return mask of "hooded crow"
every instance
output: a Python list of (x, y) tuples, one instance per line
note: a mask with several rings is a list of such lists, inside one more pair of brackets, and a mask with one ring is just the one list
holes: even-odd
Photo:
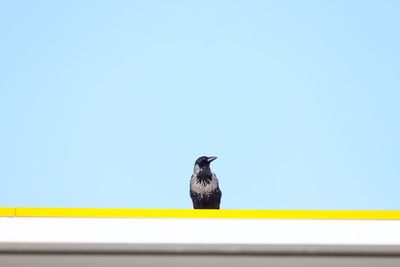
[(219, 209), (222, 192), (219, 188), (218, 180), (215, 174), (211, 171), (210, 167), (210, 163), (218, 157), (210, 157), (202, 156), (196, 160), (194, 167), (194, 172), (191, 177), (190, 184), (190, 196), (192, 200), (194, 209)]

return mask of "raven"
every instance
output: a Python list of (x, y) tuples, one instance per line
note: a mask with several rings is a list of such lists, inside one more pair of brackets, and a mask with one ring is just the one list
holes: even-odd
[(218, 157), (210, 157), (202, 156), (196, 160), (194, 167), (194, 172), (191, 177), (190, 184), (190, 196), (192, 200), (194, 209), (219, 209), (222, 193), (219, 187), (218, 180), (215, 174), (211, 171), (210, 167), (210, 163)]

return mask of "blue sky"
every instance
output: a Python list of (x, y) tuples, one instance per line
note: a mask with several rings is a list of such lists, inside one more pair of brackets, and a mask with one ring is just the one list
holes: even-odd
[(400, 165), (400, 123), (400, 62), (400, 5), (398, 1), (5, 1), (0, 6), (0, 123), (0, 179), (1, 183), (0, 206), (103, 207), (192, 208), (187, 188), (195, 159), (203, 155), (214, 155), (219, 157), (212, 165), (223, 191), (222, 208), (233, 209), (399, 209)]

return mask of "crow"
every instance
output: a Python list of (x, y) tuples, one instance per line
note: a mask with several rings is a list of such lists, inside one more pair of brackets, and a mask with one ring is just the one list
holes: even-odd
[(195, 162), (194, 168), (194, 172), (190, 180), (190, 196), (192, 200), (194, 209), (219, 209), (222, 193), (219, 187), (218, 180), (215, 174), (211, 171), (210, 167), (210, 163), (218, 157), (209, 157), (203, 156), (198, 158)]

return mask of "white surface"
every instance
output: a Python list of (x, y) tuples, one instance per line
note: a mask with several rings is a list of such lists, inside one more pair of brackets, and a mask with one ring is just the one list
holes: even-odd
[(268, 220), (254, 219), (250, 220), (236, 219), (125, 219), (71, 218), (10, 218), (2, 217), (0, 221), (0, 242), (24, 242), (89, 243), (128, 243), (177, 244), (181, 243), (196, 244), (305, 244), (350, 245), (400, 245), (400, 221), (388, 220), (366, 220), (362, 221), (352, 220)]

